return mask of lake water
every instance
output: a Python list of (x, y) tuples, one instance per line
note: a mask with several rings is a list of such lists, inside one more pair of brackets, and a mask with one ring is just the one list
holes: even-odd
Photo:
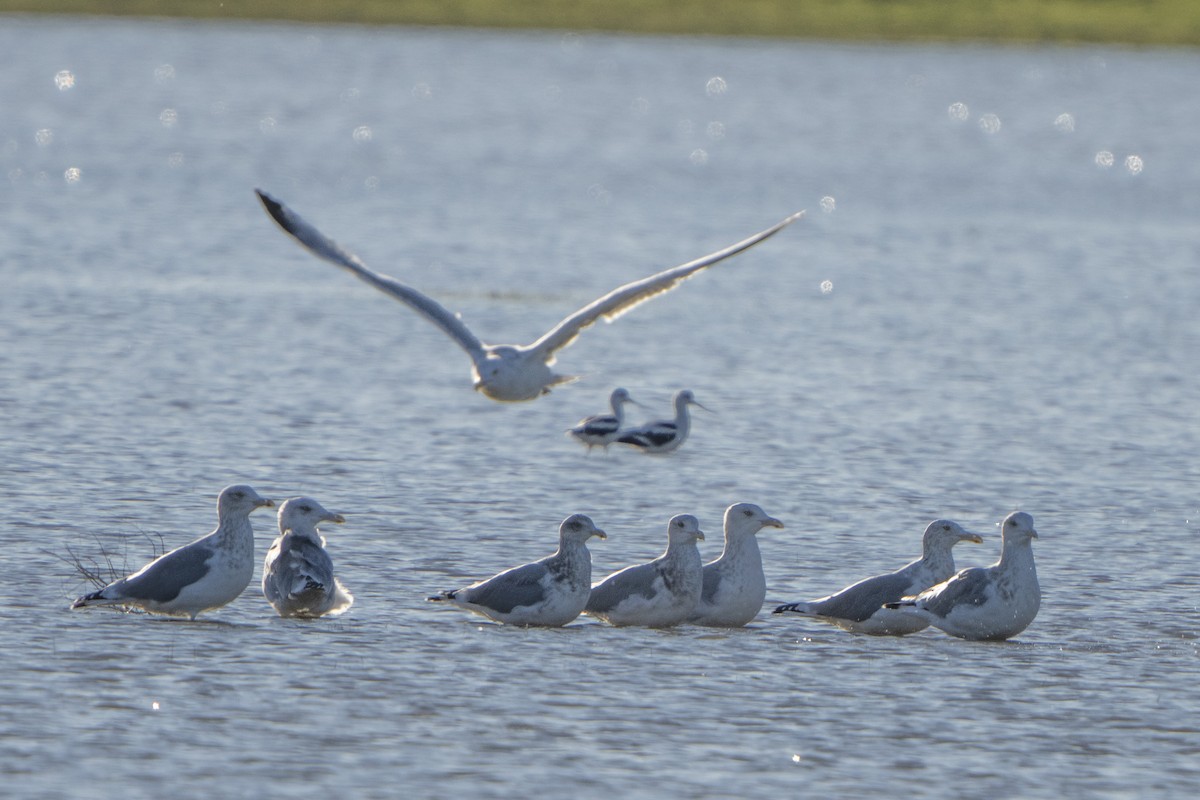
[[(16, 797), (524, 797), (1191, 797), (1200, 787), (1200, 368), (1199, 55), (1195, 51), (911, 46), (11, 17), (0, 19), (0, 497), (4, 501), (0, 795)], [(1009, 644), (964, 643), (932, 630), (901, 640), (853, 636), (815, 622), (763, 614), (745, 630), (617, 630), (584, 620), (557, 631), (506, 629), (423, 598), (552, 551), (561, 519), (583, 511), (610, 533), (591, 547), (597, 576), (662, 552), (668, 516), (694, 512), (707, 532), (706, 560), (719, 553), (722, 509), (747, 499), (788, 525), (762, 534), (770, 604), (819, 596), (915, 557), (924, 524), (941, 515), (990, 534), (984, 545), (957, 548), (959, 565), (990, 564), (1000, 549), (995, 522), (1017, 507), (1035, 516), (1043, 608), (1031, 627)], [(308, 623), (276, 619), (256, 587), (198, 624), (66, 608), (87, 585), (56, 554), (124, 553), (129, 567), (212, 529), (216, 492), (238, 481), (278, 498), (308, 493), (349, 520), (328, 534), (335, 565), (358, 601), (345, 617)], [(467, 358), (426, 321), (289, 242), (258, 207), (253, 187), (273, 192), (372, 264), (436, 296), (492, 341), (530, 341), (568, 312), (620, 283), (704, 254), (807, 207), (804, 222), (624, 317), (586, 332), (558, 361), (584, 379), (528, 405), (498, 405), (471, 391)], [(672, 392), (687, 386), (715, 413), (695, 412), (692, 438), (671, 458), (585, 451), (562, 433), (581, 416), (601, 411), (617, 384), (646, 404), (634, 416), (665, 417)], [(274, 519), (254, 516), (265, 555)]]

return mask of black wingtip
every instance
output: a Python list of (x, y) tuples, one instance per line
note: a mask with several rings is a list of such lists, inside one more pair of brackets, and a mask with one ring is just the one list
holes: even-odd
[(278, 223), (283, 224), (284, 207), (276, 200), (261, 190), (256, 188), (254, 191), (267, 211)]

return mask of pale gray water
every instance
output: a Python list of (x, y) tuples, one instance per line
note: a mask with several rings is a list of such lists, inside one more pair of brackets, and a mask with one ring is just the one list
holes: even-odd
[[(1200, 786), (1199, 452), (1200, 214), (1196, 53), (1082, 48), (888, 47), (475, 32), (0, 18), (0, 383), (4, 678), (0, 692), (0, 794), (16, 797), (481, 797), (1191, 797)], [(990, 563), (999, 551), (993, 523), (1017, 506), (1035, 515), (1044, 606), (1031, 628), (1009, 645), (965, 643), (931, 631), (903, 640), (865, 638), (766, 612), (747, 630), (619, 631), (583, 621), (561, 631), (515, 631), (424, 602), (422, 597), (551, 552), (560, 519), (583, 511), (611, 534), (592, 548), (597, 576), (662, 552), (668, 516), (695, 512), (707, 532), (706, 559), (719, 553), (721, 510), (739, 499), (757, 503), (789, 527), (762, 535), (771, 603), (816, 597), (914, 557), (924, 524), (940, 515), (993, 534), (984, 545), (957, 548), (960, 565)], [(342, 619), (306, 623), (276, 619), (256, 588), (198, 625), (65, 608), (85, 586), (46, 551), (92, 553), (127, 536), (130, 568), (152, 555), (143, 531), (178, 545), (213, 528), (216, 492), (237, 481), (279, 498), (305, 492), (349, 519), (329, 532), (332, 557), (358, 603)], [(808, 220), (610, 325), (586, 332), (557, 365), (587, 378), (530, 405), (499, 406), (470, 391), (467, 358), (422, 319), (288, 242), (257, 206), (252, 187), (269, 189), (367, 260), (441, 299), (492, 340), (529, 341), (569, 311), (619, 283), (709, 252), (806, 206)], [(672, 458), (586, 452), (562, 433), (581, 416), (603, 410), (613, 385), (625, 385), (657, 418), (683, 386), (718, 413), (696, 412), (691, 440)], [(274, 519), (255, 515), (264, 554)]]

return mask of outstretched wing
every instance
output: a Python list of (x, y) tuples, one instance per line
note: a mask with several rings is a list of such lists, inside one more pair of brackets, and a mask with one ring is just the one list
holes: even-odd
[(474, 359), (484, 356), (484, 345), (459, 318), (431, 298), (395, 279), (371, 270), (354, 254), (327, 237), (289, 208), (256, 188), (256, 193), (269, 214), (282, 229), (315, 255), (349, 271), (360, 279), (411, 307), (446, 333)]
[(685, 280), (700, 271), (727, 258), (743, 251), (768, 238), (802, 217), (805, 212), (796, 213), (767, 229), (725, 248), (695, 260), (619, 287), (568, 316), (529, 347), (546, 361), (557, 351), (569, 345), (582, 330), (602, 318), (610, 322), (638, 305), (672, 289)]

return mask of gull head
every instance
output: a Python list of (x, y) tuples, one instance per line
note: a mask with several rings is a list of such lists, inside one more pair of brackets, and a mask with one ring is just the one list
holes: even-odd
[(923, 535), (923, 548), (926, 553), (935, 550), (947, 552), (956, 544), (964, 541), (978, 544), (983, 541), (983, 537), (975, 533), (964, 530), (960, 525), (950, 520), (940, 519), (932, 521), (927, 526)]
[(222, 490), (218, 497), (218, 517), (223, 518), (236, 514), (248, 514), (260, 507), (274, 507), (274, 502), (261, 496), (251, 487), (247, 485), (233, 485)]
[(298, 531), (310, 531), (315, 530), (317, 525), (323, 522), (344, 523), (346, 519), (341, 515), (330, 512), (313, 499), (308, 497), (297, 497), (288, 499), (281, 504), (278, 513), (278, 525), (281, 533), (291, 530)]
[(602, 539), (607, 539), (606, 533), (595, 526), (594, 522), (587, 516), (582, 514), (573, 514), (564, 520), (560, 525), (560, 541), (564, 542), (584, 543), (593, 536)]
[(1017, 511), (1009, 514), (1002, 523), (1002, 538), (1004, 542), (1026, 542), (1039, 537), (1033, 526), (1032, 516), (1024, 512)]
[(752, 536), (765, 527), (783, 529), (784, 525), (781, 521), (769, 516), (757, 505), (750, 503), (738, 503), (727, 507), (724, 517), (724, 532), (726, 538)]
[(698, 520), (695, 516), (687, 514), (673, 516), (668, 523), (668, 547), (694, 543), (705, 538), (703, 533), (700, 529)]
[(519, 402), (533, 400), (549, 392), (552, 386), (575, 379), (556, 375), (544, 361), (518, 347), (506, 345), (488, 347), (483, 357), (476, 360), (473, 367), (474, 388), (492, 400), (504, 402)]

